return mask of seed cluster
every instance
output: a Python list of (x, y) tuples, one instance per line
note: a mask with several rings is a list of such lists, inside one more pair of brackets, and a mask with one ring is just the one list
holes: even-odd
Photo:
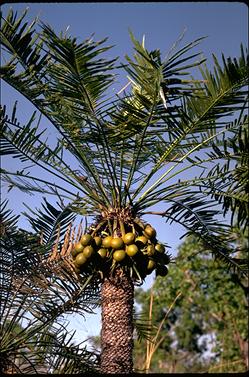
[(76, 272), (79, 273), (90, 271), (98, 271), (102, 277), (106, 274), (108, 274), (118, 267), (126, 270), (130, 270), (130, 276), (135, 280), (142, 280), (154, 270), (156, 270), (156, 275), (166, 276), (168, 272), (167, 266), (170, 261), (170, 257), (167, 253), (164, 245), (158, 241), (156, 231), (150, 224), (145, 224), (140, 219), (132, 221), (132, 224), (122, 223), (121, 226), (117, 227), (111, 232), (106, 227), (104, 231), (101, 228), (97, 230), (90, 228), (88, 233), (83, 234), (79, 242), (75, 244), (72, 253), (73, 260)]

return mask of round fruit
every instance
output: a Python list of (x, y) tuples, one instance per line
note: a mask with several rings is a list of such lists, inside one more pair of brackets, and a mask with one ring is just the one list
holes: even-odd
[(111, 246), (112, 237), (110, 236), (105, 237), (102, 241), (102, 246), (105, 248), (110, 248)]
[(150, 244), (147, 246), (147, 254), (151, 256), (152, 254), (153, 256), (155, 252), (155, 248), (154, 245)]
[(144, 230), (145, 236), (149, 238), (152, 238), (156, 237), (156, 231), (152, 226), (148, 225), (147, 224)]
[(124, 243), (122, 239), (123, 238), (112, 238), (111, 243), (111, 247), (116, 250), (121, 249), (122, 249), (123, 245), (124, 247)]
[(107, 254), (107, 249), (103, 248), (100, 249), (96, 252), (103, 258), (105, 258)]
[(77, 252), (81, 252), (84, 248), (84, 246), (79, 242), (75, 244), (74, 248)]
[(97, 236), (95, 237), (94, 238), (94, 244), (97, 248), (100, 247), (101, 247), (102, 243), (102, 238), (98, 236)]
[(83, 251), (84, 247), (80, 242), (78, 243), (76, 243), (72, 252), (72, 256), (74, 257), (78, 256), (76, 255)]
[(156, 275), (161, 276), (166, 276), (168, 273), (168, 268), (164, 265), (158, 265), (157, 269), (156, 270)]
[(78, 254), (75, 260), (76, 267), (81, 266), (87, 261), (87, 258), (83, 255), (85, 254), (81, 253), (79, 254)]
[(148, 238), (144, 236), (141, 236), (137, 237), (135, 242), (138, 243), (138, 244), (143, 246), (147, 244), (148, 240)]
[(121, 261), (125, 258), (126, 254), (124, 250), (116, 250), (113, 254), (113, 259), (120, 262)]
[(165, 252), (165, 248), (164, 245), (160, 244), (162, 243), (157, 243), (155, 246), (155, 250), (159, 252), (160, 253), (164, 253)]
[(131, 232), (127, 233), (126, 233), (123, 238), (123, 242), (127, 245), (129, 245), (133, 243), (135, 239), (135, 234)]
[(155, 261), (151, 259), (149, 259), (147, 266), (147, 268), (149, 271), (154, 269), (155, 267)]
[(82, 235), (82, 236), (80, 240), (80, 243), (85, 246), (90, 245), (93, 239), (91, 235), (89, 234), (86, 234)]
[(131, 257), (135, 255), (136, 255), (137, 251), (138, 253), (138, 248), (135, 244), (131, 244), (131, 245), (126, 246), (126, 254)]
[(83, 251), (83, 256), (84, 254), (85, 258), (90, 258), (94, 252), (94, 248), (91, 246), (86, 246)]

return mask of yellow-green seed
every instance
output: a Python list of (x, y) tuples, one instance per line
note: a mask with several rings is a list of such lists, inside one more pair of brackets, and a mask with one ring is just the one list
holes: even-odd
[(111, 247), (116, 250), (119, 250), (123, 248), (124, 244), (123, 240), (121, 239), (123, 238), (118, 238), (118, 237), (116, 238), (112, 238), (111, 243)]
[(131, 232), (128, 232), (130, 233), (126, 233), (123, 237), (123, 240), (126, 245), (128, 245), (133, 244), (133, 243), (135, 239), (135, 234)]
[(122, 249), (120, 250), (116, 250), (113, 254), (113, 259), (120, 262), (121, 261), (125, 258), (126, 254), (124, 250)]
[(129, 245), (126, 246), (126, 250), (125, 250), (127, 255), (131, 257), (132, 257), (137, 254), (138, 250), (138, 249), (137, 245), (133, 244)]
[(75, 260), (75, 263), (76, 267), (79, 267), (86, 263), (87, 260), (83, 253), (79, 253), (81, 254), (78, 254)]
[(111, 246), (112, 237), (110, 236), (105, 237), (102, 241), (102, 246), (105, 248), (110, 248)]
[(83, 251), (83, 254), (87, 259), (91, 257), (94, 252), (94, 248), (91, 246), (86, 246)]
[(80, 240), (80, 243), (84, 246), (90, 245), (92, 243), (93, 239), (91, 235), (89, 234), (86, 234), (82, 235), (82, 236)]

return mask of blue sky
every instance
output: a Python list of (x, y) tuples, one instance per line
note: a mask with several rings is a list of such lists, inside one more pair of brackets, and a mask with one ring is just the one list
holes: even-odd
[[(85, 39), (95, 32), (95, 40), (108, 37), (109, 44), (114, 46), (110, 53), (113, 57), (120, 56), (124, 62), (124, 55), (131, 53), (132, 47), (129, 36), (128, 29), (132, 30), (136, 37), (141, 40), (142, 36), (145, 35), (145, 44), (148, 49), (160, 48), (164, 57), (182, 32), (186, 30), (182, 46), (202, 36), (208, 36), (201, 44), (199, 48), (208, 59), (208, 64), (211, 64), (212, 52), (220, 58), (222, 52), (227, 56), (237, 56), (239, 52), (241, 42), (248, 46), (248, 8), (244, 3), (236, 2), (187, 2), (111, 3), (40, 3), (32, 3), (4, 4), (1, 8), (5, 15), (10, 6), (16, 11), (21, 11), (29, 7), (28, 19), (32, 19), (37, 16), (44, 22), (50, 24), (57, 31), (65, 30), (69, 25), (69, 34), (78, 37), (78, 41)], [(168, 243), (175, 249), (180, 243), (179, 237), (183, 231), (178, 227), (169, 228), (161, 225), (160, 221), (153, 218), (153, 223), (158, 230), (159, 238)], [(99, 332), (99, 315), (95, 318), (91, 318), (85, 323), (77, 319), (72, 322), (72, 328), (77, 328), (77, 337), (82, 339), (80, 335), (87, 336)], [(10, 207), (20, 213), (24, 208), (21, 202), (25, 201), (29, 206), (40, 205), (35, 197), (28, 197), (15, 190), (8, 196), (10, 200)], [(18, 96), (11, 89), (3, 85), (1, 94), (2, 102), (11, 105)], [(20, 107), (19, 114), (22, 119), (28, 118), (31, 110), (27, 102), (20, 100)], [(126, 81), (125, 73), (115, 89), (119, 90)], [(4, 160), (4, 167), (13, 166), (13, 160)], [(153, 278), (149, 277), (145, 283), (144, 288), (150, 287)], [(3, 189), (3, 195), (7, 191)]]
[(184, 28), (187, 28), (186, 40), (190, 41), (201, 36), (209, 36), (203, 44), (204, 52), (210, 54), (210, 52), (218, 53), (222, 51), (228, 54), (238, 53), (238, 43), (247, 40), (247, 22), (248, 8), (244, 3), (236, 2), (178, 2), (118, 3), (98, 2), (92, 3), (38, 3), (30, 3), (6, 4), (2, 7), (3, 11), (10, 6), (19, 11), (28, 6), (30, 16), (34, 17), (38, 15), (40, 19), (52, 25), (57, 31), (64, 30), (69, 25), (71, 34), (83, 39), (95, 32), (96, 39), (108, 36), (111, 44), (115, 44), (114, 53), (121, 56), (128, 52), (131, 46), (128, 33), (130, 27), (139, 39), (145, 33), (148, 48), (159, 48), (166, 51), (175, 41)]

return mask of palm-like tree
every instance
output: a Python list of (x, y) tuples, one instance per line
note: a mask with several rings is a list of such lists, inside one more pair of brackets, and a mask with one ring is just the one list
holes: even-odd
[[(126, 57), (126, 64), (118, 65), (117, 59), (108, 60), (105, 56), (110, 47), (105, 47), (106, 39), (96, 42), (91, 38), (79, 43), (73, 38), (65, 34), (57, 35), (50, 26), (41, 23), (39, 31), (35, 30), (36, 21), (29, 25), (24, 22), (25, 12), (19, 18), (11, 10), (6, 17), (2, 17), (1, 38), (6, 63), (1, 68), (1, 76), (4, 81), (23, 95), (36, 109), (27, 124), (20, 124), (16, 118), (16, 104), (10, 115), (2, 108), (2, 154), (18, 157), (24, 168), (15, 172), (2, 170), (3, 176), (9, 184), (27, 192), (39, 192), (58, 197), (66, 211), (90, 218), (91, 223), (86, 232), (88, 236), (75, 246), (73, 255), (79, 276), (94, 276), (101, 284), (102, 320), (102, 334), (101, 371), (105, 373), (132, 372), (133, 327), (132, 322), (134, 284), (139, 283), (155, 268), (158, 274), (166, 275), (169, 259), (164, 246), (156, 238), (156, 230), (141, 218), (146, 214), (159, 215), (169, 222), (176, 222), (205, 241), (206, 248), (238, 270), (243, 271), (243, 265), (233, 257), (229, 241), (229, 228), (218, 217), (222, 210), (235, 212), (239, 206), (238, 221), (242, 227), (246, 224), (248, 198), (241, 185), (233, 186), (235, 171), (238, 176), (247, 164), (246, 149), (242, 159), (237, 145), (245, 145), (247, 96), (246, 88), (248, 73), (247, 59), (243, 48), (238, 59), (224, 58), (222, 67), (214, 56), (214, 73), (209, 71), (199, 53), (192, 52), (202, 38), (179, 49), (177, 42), (163, 61), (159, 50), (148, 51), (131, 33), (134, 50), (133, 57)], [(124, 69), (128, 74), (128, 85), (114, 97), (110, 99), (110, 89), (116, 78), (118, 69)], [(46, 232), (46, 214), (40, 212), (38, 218), (29, 218), (37, 231)], [(55, 131), (56, 145), (52, 145), (42, 129), (43, 122)], [(193, 67), (199, 67), (201, 79), (193, 79), (192, 72)], [(40, 175), (32, 166), (43, 169), (46, 174)], [(133, 246), (128, 250), (129, 242)]]

